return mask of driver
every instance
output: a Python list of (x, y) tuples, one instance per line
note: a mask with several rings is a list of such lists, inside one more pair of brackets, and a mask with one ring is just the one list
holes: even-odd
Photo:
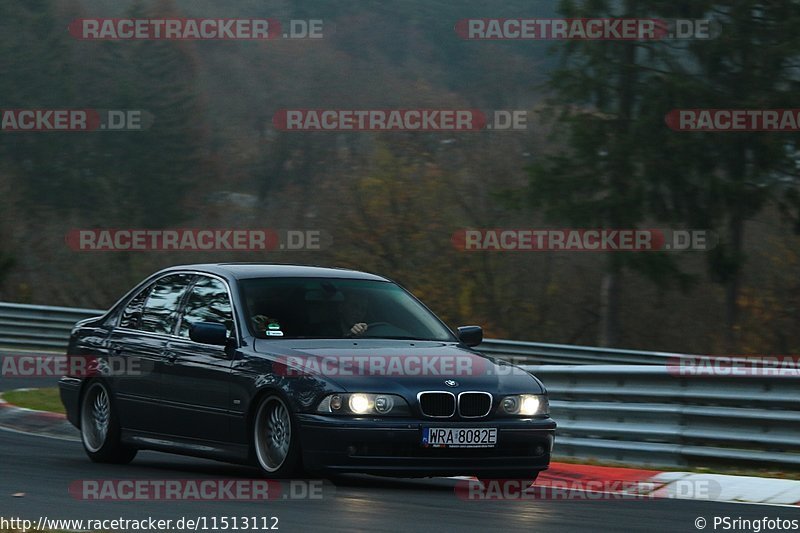
[(270, 323), (277, 323), (277, 320), (264, 315), (258, 314), (250, 318), (254, 326), (255, 332), (266, 332)]
[(359, 294), (350, 294), (346, 300), (342, 303), (340, 310), (340, 319), (342, 330), (345, 336), (352, 337), (358, 337), (364, 335), (368, 328), (366, 321), (368, 306), (367, 298)]
[[(264, 333), (268, 330), (268, 325), (276, 320), (263, 314), (258, 313), (251, 316), (251, 320), (254, 330), (258, 333)], [(263, 307), (260, 303), (261, 299), (257, 300), (249, 294), (247, 296), (247, 303), (248, 309), (252, 312)]]

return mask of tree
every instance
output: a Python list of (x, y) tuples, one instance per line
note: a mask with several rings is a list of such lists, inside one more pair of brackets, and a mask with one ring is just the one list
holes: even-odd
[[(646, 88), (654, 79), (654, 70), (667, 64), (669, 58), (663, 45), (649, 41), (571, 41), (561, 46), (562, 63), (552, 74), (548, 85), (553, 93), (550, 111), (557, 124), (554, 130), (562, 148), (559, 152), (546, 156), (531, 167), (528, 195), (532, 206), (542, 211), (550, 222), (569, 225), (579, 228), (634, 228), (646, 221), (669, 218), (669, 213), (650, 209), (659, 193), (651, 187), (643, 168), (641, 153), (641, 134), (654, 126), (647, 112)], [(649, 252), (645, 254), (608, 253), (605, 258), (604, 275), (600, 286), (601, 322), (598, 342), (606, 347), (621, 342), (619, 318), (624, 273), (627, 268), (639, 271), (662, 286), (678, 280), (684, 287), (689, 280), (682, 274), (672, 256)], [(606, 17), (637, 18), (652, 16), (659, 3), (626, 0), (622, 2), (593, 1), (589, 2), (561, 2), (560, 11), (563, 16), (574, 18)]]
[[(684, 133), (655, 128), (643, 134), (642, 144), (648, 146), (649, 176), (657, 177), (666, 198), (692, 226), (715, 229), (721, 235), (720, 244), (708, 254), (709, 276), (725, 288), (725, 346), (730, 353), (740, 350), (740, 313), (744, 263), (745, 224), (772, 201), (789, 207), (797, 199), (798, 183), (796, 151), (798, 135), (780, 132)], [(691, 42), (681, 50), (681, 61), (672, 62), (670, 70), (657, 78), (658, 91), (651, 90), (648, 95), (659, 114), (671, 108), (766, 109), (792, 107), (798, 88), (797, 68), (800, 57), (800, 35), (795, 31), (800, 19), (800, 6), (795, 2), (767, 2), (756, 0), (720, 0), (695, 3), (695, 8), (715, 19), (723, 31), (717, 39)]]

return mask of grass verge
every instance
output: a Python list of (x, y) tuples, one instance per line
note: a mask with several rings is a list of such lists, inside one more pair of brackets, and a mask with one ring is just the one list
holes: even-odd
[(41, 388), (10, 391), (3, 393), (2, 398), (6, 401), (17, 406), (40, 411), (44, 411), (55, 412), (65, 414), (64, 408), (61, 402), (58, 389), (55, 387), (51, 388)]

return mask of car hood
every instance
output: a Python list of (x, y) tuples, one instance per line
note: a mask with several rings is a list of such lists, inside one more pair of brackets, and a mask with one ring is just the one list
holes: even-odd
[(544, 392), (540, 382), (518, 367), (511, 364), (447, 342), (368, 339), (298, 340), (255, 339), (255, 351), (278, 362), (276, 367), (293, 376), (310, 375), (334, 383), (348, 391), (412, 394), (424, 390), (449, 390), (456, 392), (467, 390), (481, 390), (503, 394), (534, 393)]

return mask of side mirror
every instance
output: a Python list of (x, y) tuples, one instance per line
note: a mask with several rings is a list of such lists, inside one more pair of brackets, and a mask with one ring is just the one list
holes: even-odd
[(228, 336), (226, 325), (210, 322), (200, 322), (190, 326), (189, 335), (191, 340), (195, 342), (206, 344), (223, 346), (227, 344)]
[(458, 336), (460, 342), (470, 347), (479, 345), (483, 339), (483, 332), (481, 326), (463, 326), (457, 328)]

